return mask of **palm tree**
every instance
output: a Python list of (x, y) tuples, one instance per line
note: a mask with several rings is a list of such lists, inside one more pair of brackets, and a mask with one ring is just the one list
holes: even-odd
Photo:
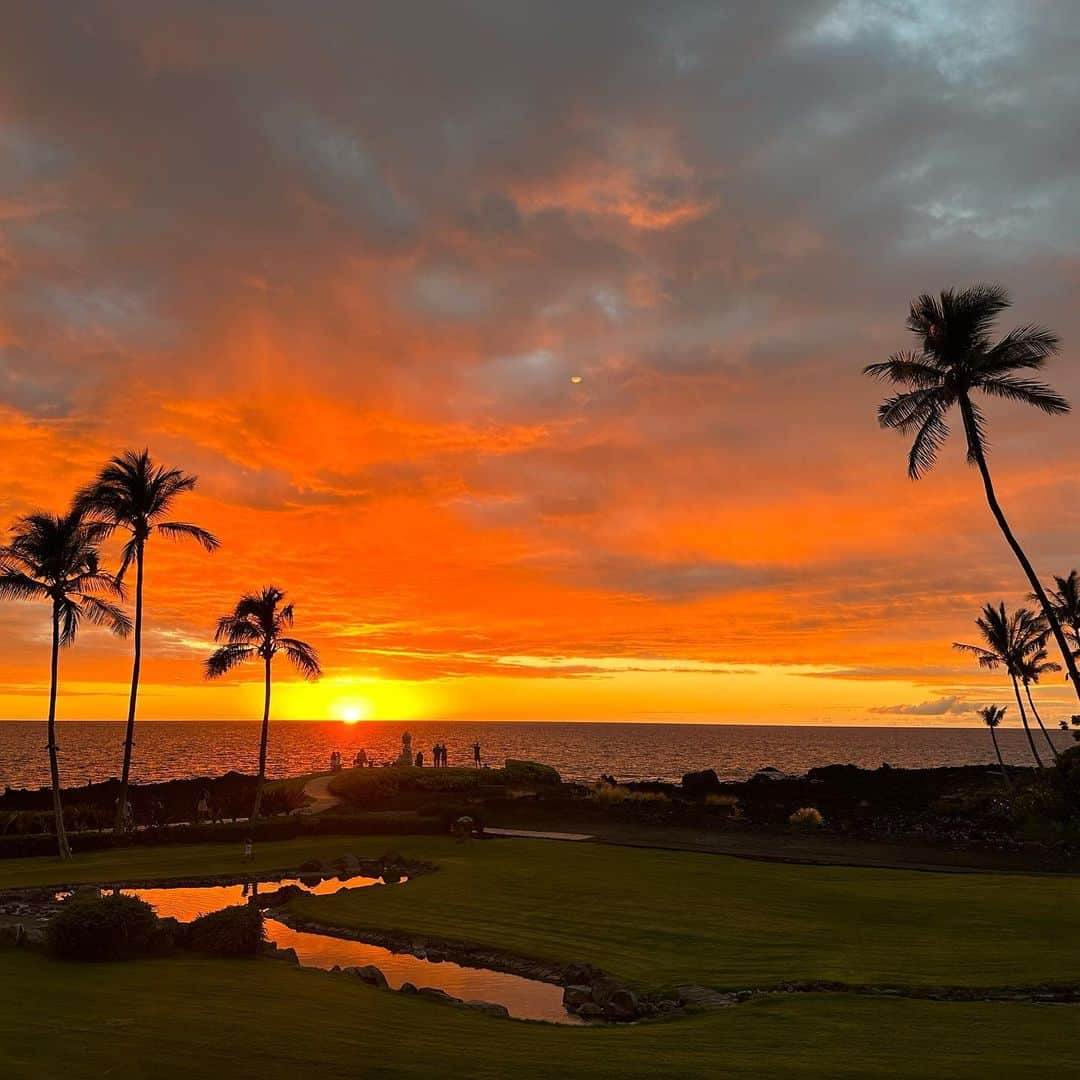
[(938, 298), (925, 293), (912, 302), (906, 326), (918, 338), (919, 348), (895, 352), (887, 361), (866, 366), (864, 373), (905, 388), (879, 405), (878, 418), (881, 426), (915, 434), (908, 456), (908, 475), (915, 480), (931, 469), (949, 433), (946, 417), (953, 405), (959, 408), (967, 445), (968, 459), (979, 470), (990, 509), (1028, 580), (1062, 655), (1074, 690), (1080, 699), (1080, 674), (1059, 620), (1032, 565), (1012, 531), (997, 498), (987, 463), (986, 419), (972, 395), (977, 392), (993, 397), (1032, 405), (1053, 416), (1070, 412), (1070, 404), (1049, 386), (1023, 373), (1042, 369), (1048, 359), (1059, 351), (1059, 339), (1052, 331), (1034, 324), (1019, 326), (994, 343), (989, 336), (997, 316), (1011, 304), (1008, 292), (1000, 286), (983, 284), (960, 290), (943, 290)]
[(1067, 577), (1053, 576), (1057, 588), (1049, 592), (1049, 598), (1054, 612), (1062, 626), (1074, 637), (1073, 657), (1080, 657), (1080, 575), (1074, 568)]
[(61, 516), (37, 512), (21, 518), (12, 529), (9, 543), (0, 549), (0, 599), (43, 600), (51, 602), (52, 616), (51, 676), (48, 721), (48, 744), (55, 823), (60, 857), (68, 860), (71, 856), (64, 826), (55, 727), (58, 680), (59, 649), (74, 644), (80, 624), (84, 619), (125, 637), (131, 630), (131, 621), (121, 608), (100, 594), (123, 598), (123, 586), (115, 576), (100, 569), (98, 546), (101, 538), (101, 528), (84, 521), (78, 509)]
[(1006, 711), (1006, 707), (1001, 707), (993, 705), (989, 705), (977, 710), (984, 723), (990, 730), (994, 748), (1005, 785), (1011, 798), (1012, 792), (1012, 787), (996, 736), (996, 729), (1001, 722)]
[(173, 540), (193, 539), (211, 553), (220, 546), (218, 539), (204, 529), (189, 523), (163, 520), (178, 495), (194, 490), (198, 478), (177, 470), (155, 465), (145, 448), (141, 453), (131, 450), (109, 460), (95, 480), (78, 495), (77, 504), (89, 517), (101, 522), (110, 530), (119, 529), (128, 534), (117, 578), (121, 581), (133, 561), (136, 568), (135, 608), (133, 661), (120, 789), (115, 827), (119, 832), (127, 802), (142, 654), (143, 602), (145, 546), (152, 535), (157, 534)]
[(1048, 660), (1045, 645), (1039, 645), (1020, 659), (1018, 666), (1018, 674), (1023, 685), (1030, 708), (1050, 748), (1051, 753), (1056, 759), (1058, 751), (1041, 719), (1031, 693), (1031, 685), (1038, 682), (1041, 676), (1048, 672), (1057, 672), (1061, 670), (1061, 665)]
[(271, 691), (271, 666), (274, 656), (282, 651), (306, 679), (314, 681), (322, 674), (316, 650), (307, 643), (281, 633), (293, 626), (294, 610), (292, 603), (279, 607), (286, 594), (275, 586), (267, 586), (257, 593), (246, 594), (240, 599), (232, 613), (219, 619), (214, 641), (226, 642), (205, 660), (205, 676), (209, 679), (217, 678), (250, 659), (261, 658), (264, 664), (264, 707), (261, 733), (258, 777), (251, 821), (255, 822), (258, 818), (265, 778)]
[(985, 605), (982, 615), (975, 620), (985, 645), (976, 645), (954, 642), (952, 647), (972, 654), (976, 657), (980, 666), (989, 669), (1004, 668), (1011, 681), (1022, 721), (1034, 759), (1040, 768), (1044, 767), (1033, 738), (1019, 689), (1023, 662), (1028, 655), (1039, 650), (1045, 644), (1046, 634), (1038, 617), (1030, 609), (1021, 608), (1008, 615), (1003, 601), (997, 608), (990, 604)]

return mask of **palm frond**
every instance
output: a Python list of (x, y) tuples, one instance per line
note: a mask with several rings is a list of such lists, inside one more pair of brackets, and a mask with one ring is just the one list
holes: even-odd
[(130, 618), (119, 606), (92, 594), (83, 594), (78, 597), (77, 602), (83, 614), (88, 620), (96, 625), (105, 627), (118, 636), (125, 637), (129, 635), (132, 629), (132, 622)]
[(1046, 384), (1035, 380), (1001, 376), (981, 380), (976, 383), (979, 389), (990, 396), (1031, 405), (1050, 415), (1059, 415), (1069, 413), (1072, 407), (1067, 400)]
[(212, 552), (220, 547), (220, 542), (217, 537), (208, 531), (190, 523), (174, 522), (161, 522), (154, 526), (154, 530), (170, 539), (192, 539), (201, 544), (207, 552)]
[(315, 681), (321, 676), (322, 671), (317, 653), (313, 647), (307, 643), (290, 637), (283, 637), (278, 639), (278, 644), (292, 663), (308, 681)]
[(257, 650), (254, 646), (238, 644), (227, 644), (216, 650), (204, 660), (204, 676), (208, 679), (218, 678), (257, 655)]
[(45, 585), (13, 567), (3, 566), (0, 570), (0, 599), (30, 600), (35, 599), (47, 599), (50, 594), (48, 589)]
[(1041, 369), (1047, 360), (1059, 351), (1061, 343), (1059, 337), (1049, 329), (1035, 324), (1025, 324), (1010, 331), (998, 342), (986, 351), (980, 361), (979, 368), (984, 375), (991, 377), (1023, 369), (1034, 370)]
[(910, 448), (908, 458), (908, 476), (915, 481), (930, 470), (936, 462), (938, 454), (948, 437), (949, 429), (944, 417), (944, 410), (934, 409), (924, 420)]

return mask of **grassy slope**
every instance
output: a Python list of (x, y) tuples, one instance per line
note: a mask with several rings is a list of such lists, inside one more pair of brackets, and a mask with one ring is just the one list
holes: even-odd
[(1080, 878), (926, 874), (912, 872), (780, 865), (693, 854), (523, 840), (458, 845), (442, 838), (322, 837), (257, 846), (255, 864), (242, 864), (235, 845), (183, 845), (90, 854), (66, 865), (47, 858), (0, 861), (0, 886), (188, 875), (290, 866), (312, 856), (328, 858), (349, 850), (372, 856), (390, 848), (438, 862), (442, 870), (398, 888), (298, 901), (297, 912), (336, 925), (408, 930), (492, 945), (525, 955), (562, 961), (585, 960), (648, 986), (687, 982), (736, 987), (802, 977), (902, 984), (1002, 985), (1007, 983), (1080, 982), (1080, 956), (1066, 945), (1073, 933), (1070, 914), (1080, 903)]
[(295, 901), (296, 912), (337, 926), (396, 928), (493, 945), (521, 954), (562, 961), (585, 960), (646, 985), (692, 982), (732, 988), (798, 978), (901, 984), (1001, 985), (1011, 983), (1080, 982), (1080, 955), (1065, 945), (1073, 933), (1071, 914), (1080, 902), (1080, 878), (929, 874), (913, 872), (768, 864), (716, 856), (539, 841), (500, 841), (459, 846), (441, 839), (411, 838), (396, 844), (403, 851), (431, 857), (441, 872), (412, 881), (407, 887)]
[(5, 1076), (63, 1078), (114, 1075), (130, 1080), (225, 1076), (233, 1080), (273, 1080), (278, 1077), (466, 1077), (493, 1080), (509, 1077), (804, 1077), (1060, 1077), (1080, 1075), (1080, 1057), (1067, 1033), (1073, 1011), (1025, 1005), (959, 1005), (823, 996), (781, 998), (673, 1022), (622, 1029), (558, 1029), (492, 1019), (420, 1000), (379, 992), (350, 981), (277, 963), (179, 958), (114, 965), (60, 965), (31, 954), (0, 952), (0, 1068)]

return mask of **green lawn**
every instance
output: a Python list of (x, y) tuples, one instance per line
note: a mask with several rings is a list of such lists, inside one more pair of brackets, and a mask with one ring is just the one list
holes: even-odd
[(776, 983), (785, 979), (832, 979), (853, 983), (992, 986), (1013, 983), (1080, 982), (1080, 953), (1068, 944), (1075, 939), (1075, 913), (1080, 905), (1080, 878), (945, 874), (761, 863), (719, 856), (544, 841), (494, 841), (461, 846), (440, 838), (408, 838), (394, 846), (438, 863), (440, 871), (398, 888), (296, 900), (293, 910), (336, 926), (404, 930), (496, 946), (523, 955), (563, 962), (588, 961), (640, 984), (654, 986), (690, 982), (730, 988)]
[(1075, 937), (1073, 914), (1080, 906), (1080, 878), (944, 874), (762, 863), (717, 856), (597, 845), (518, 840), (457, 844), (447, 838), (321, 837), (258, 845), (253, 865), (241, 863), (236, 845), (182, 845), (92, 853), (65, 865), (51, 858), (0, 861), (0, 886), (190, 875), (291, 866), (311, 857), (330, 858), (349, 850), (369, 857), (391, 848), (438, 863), (440, 870), (401, 887), (297, 901), (296, 912), (335, 925), (408, 931), (491, 945), (527, 956), (564, 962), (587, 961), (649, 987), (690, 981), (728, 988), (805, 978), (907, 985), (947, 984), (989, 986), (1051, 982), (1080, 983), (1080, 954), (1068, 945)]
[(433, 1077), (502, 1080), (507, 1077), (669, 1078), (854, 1077), (1063, 1077), (1080, 1075), (1080, 1061), (1071, 1032), (1076, 1011), (1027, 1005), (964, 1005), (835, 996), (784, 997), (675, 1021), (615, 1029), (561, 1029), (488, 1018), (427, 1001), (376, 991), (347, 979), (270, 962), (178, 958), (106, 965), (62, 965), (31, 954), (0, 951), (0, 1069), (5, 1076), (47, 1079), (116, 1076), (130, 1080), (208, 1077), (260, 1080), (309, 1076), (327, 1080), (349, 1077)]
[[(1019, 1004), (967, 1004), (841, 995), (777, 995), (717, 1012), (619, 1028), (559, 1028), (495, 1019), (421, 1000), (375, 991), (350, 980), (269, 961), (223, 961), (185, 956), (107, 965), (62, 964), (31, 953), (0, 949), (0, 1075), (19, 1077), (259, 1077), (564, 1077), (1080, 1077), (1080, 1052), (1072, 1035), (1080, 1007)], [(515, 840), (460, 845), (438, 837), (319, 837), (258, 846), (256, 868), (285, 867), (350, 851), (369, 857), (390, 849), (437, 863), (441, 870), (398, 887), (296, 901), (298, 912), (334, 925), (394, 929), (484, 943), (528, 956), (591, 962), (649, 988), (685, 982), (734, 988), (804, 977), (915, 985), (1080, 982), (1073, 916), (1080, 901), (1080, 879), (925, 873), (758, 863), (724, 857), (594, 845)], [(121, 850), (84, 856), (67, 865), (46, 858), (0, 862), (0, 885), (115, 880), (242, 871), (235, 844)]]

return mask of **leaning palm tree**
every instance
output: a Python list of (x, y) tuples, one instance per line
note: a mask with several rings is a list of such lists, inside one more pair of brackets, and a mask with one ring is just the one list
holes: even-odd
[(1058, 751), (1042, 720), (1031, 693), (1031, 685), (1037, 683), (1043, 674), (1061, 671), (1061, 665), (1048, 660), (1046, 648), (1042, 643), (1021, 658), (1018, 664), (1018, 675), (1024, 687), (1030, 709), (1050, 749), (1052, 756), (1056, 758)]
[(271, 694), (271, 666), (274, 656), (282, 651), (307, 680), (317, 680), (322, 673), (316, 651), (309, 644), (282, 633), (293, 626), (294, 614), (293, 604), (279, 606), (286, 593), (273, 586), (266, 586), (259, 592), (244, 595), (230, 614), (219, 619), (214, 641), (226, 642), (205, 660), (205, 676), (209, 679), (220, 677), (248, 660), (258, 658), (264, 662), (264, 707), (261, 733), (258, 776), (251, 822), (258, 819), (265, 778)]
[(1051, 387), (1023, 373), (1040, 370), (1059, 349), (1059, 338), (1047, 328), (1032, 324), (1019, 326), (994, 343), (990, 335), (997, 316), (1011, 304), (1007, 291), (1000, 286), (983, 284), (960, 290), (943, 290), (938, 298), (925, 293), (912, 302), (906, 325), (918, 340), (918, 349), (895, 352), (886, 362), (868, 365), (863, 372), (905, 388), (879, 405), (878, 416), (881, 426), (915, 434), (908, 456), (908, 475), (915, 480), (932, 468), (949, 433), (946, 416), (955, 405), (960, 410), (969, 461), (979, 469), (990, 510), (1027, 577), (1062, 655), (1076, 695), (1080, 698), (1080, 673), (1055, 611), (1031, 563), (1011, 529), (995, 493), (987, 461), (986, 419), (973, 397), (976, 393), (1034, 406), (1051, 415), (1067, 413), (1071, 405)]
[(96, 479), (78, 495), (77, 504), (89, 517), (102, 523), (109, 530), (119, 529), (128, 535), (117, 576), (121, 581), (132, 562), (136, 570), (133, 660), (119, 799), (117, 805), (115, 828), (120, 831), (127, 802), (142, 654), (144, 571), (146, 542), (155, 534), (174, 540), (193, 539), (211, 553), (220, 546), (217, 538), (202, 528), (189, 523), (163, 520), (177, 497), (194, 489), (197, 479), (178, 470), (156, 466), (145, 448), (142, 452), (130, 450), (108, 461)]
[(1000, 769), (1007, 790), (1011, 798), (1012, 792), (1012, 785), (1001, 753), (996, 734), (996, 729), (1000, 724), (1006, 711), (1005, 706), (988, 705), (979, 709), (978, 712), (985, 725), (989, 728)]
[(1019, 711), (1033, 757), (1040, 768), (1045, 767), (1035, 744), (1019, 689), (1022, 665), (1028, 655), (1039, 650), (1045, 644), (1046, 634), (1038, 617), (1030, 609), (1021, 608), (1008, 615), (1003, 601), (997, 608), (990, 604), (985, 605), (981, 616), (975, 620), (983, 640), (983, 646), (954, 642), (952, 647), (974, 655), (980, 666), (991, 670), (1003, 667), (1011, 681)]
[(131, 621), (121, 608), (102, 594), (123, 599), (123, 587), (116, 577), (100, 568), (98, 547), (102, 530), (83, 519), (77, 508), (62, 516), (36, 512), (20, 519), (12, 530), (8, 544), (0, 548), (0, 599), (45, 600), (51, 603), (52, 621), (51, 673), (48, 721), (48, 744), (55, 823), (60, 857), (68, 860), (71, 856), (64, 826), (55, 725), (60, 647), (73, 646), (82, 620), (104, 626), (121, 637), (131, 631)]

